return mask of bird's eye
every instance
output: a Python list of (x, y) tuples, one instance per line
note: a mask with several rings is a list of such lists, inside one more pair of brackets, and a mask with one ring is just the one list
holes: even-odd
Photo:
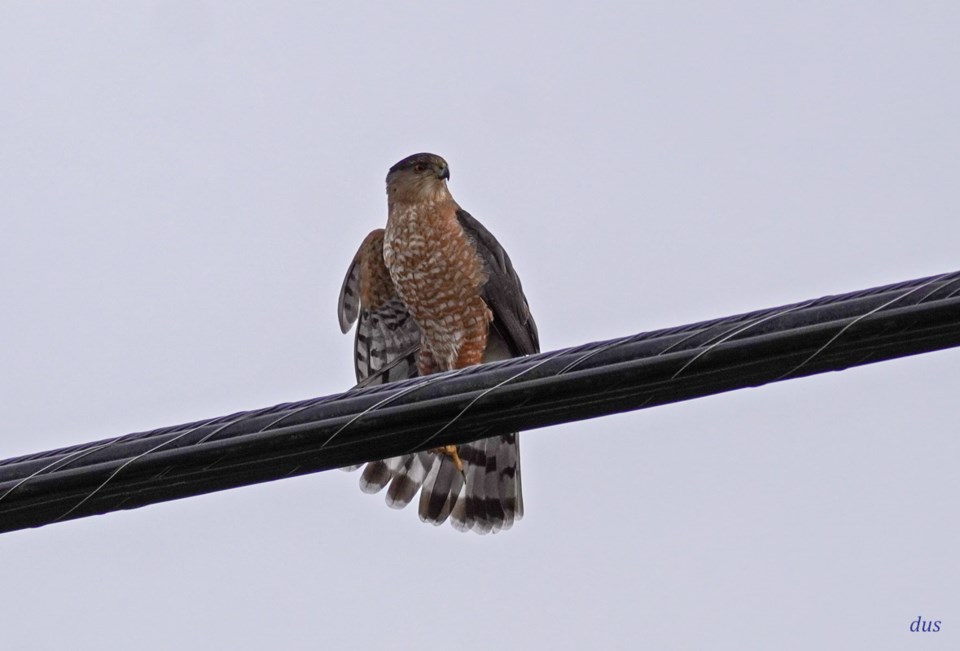
[(414, 170), (417, 172), (422, 172), (426, 171), (427, 167), (426, 165), (422, 164), (419, 164), (415, 165)]

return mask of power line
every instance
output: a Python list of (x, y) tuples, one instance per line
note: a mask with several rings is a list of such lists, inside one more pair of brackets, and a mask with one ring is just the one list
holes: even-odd
[(960, 271), (851, 293), (526, 357), (181, 425), (0, 461), (0, 532), (32, 527), (394, 456), (402, 453), (475, 440), (500, 433), (534, 428), (643, 408), (960, 345)]

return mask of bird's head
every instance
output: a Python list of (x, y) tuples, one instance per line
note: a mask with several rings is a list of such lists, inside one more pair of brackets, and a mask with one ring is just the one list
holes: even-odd
[(386, 178), (387, 192), (390, 201), (407, 202), (418, 202), (428, 200), (438, 200), (450, 197), (445, 183), (450, 177), (449, 167), (446, 161), (438, 155), (427, 153), (418, 153), (405, 158), (391, 167)]

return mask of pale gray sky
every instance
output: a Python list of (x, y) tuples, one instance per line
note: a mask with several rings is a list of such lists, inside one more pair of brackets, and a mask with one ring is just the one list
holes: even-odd
[[(960, 6), (952, 2), (852, 3), (466, 3), (444, 3), (25, 2), (0, 3), (0, 399), (0, 458), (344, 390), (352, 384), (351, 341), (339, 333), (334, 307), (344, 270), (363, 235), (386, 220), (383, 176), (390, 165), (413, 151), (435, 151), (451, 162), (453, 195), (498, 236), (515, 261), (541, 330), (544, 350), (960, 269)], [(678, 649), (957, 648), (960, 625), (958, 379), (960, 351), (949, 351), (526, 434), (522, 438), (526, 518), (506, 534), (485, 538), (421, 524), (413, 510), (396, 512), (357, 488), (357, 476), (335, 471), (0, 536), (0, 628), (4, 649), (627, 648)], [(917, 616), (944, 622), (937, 634), (910, 634)]]

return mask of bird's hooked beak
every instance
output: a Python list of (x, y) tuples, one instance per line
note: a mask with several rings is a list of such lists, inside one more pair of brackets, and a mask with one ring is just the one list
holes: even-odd
[(444, 164), (437, 166), (436, 172), (439, 179), (444, 180), (450, 180), (450, 174), (449, 167)]

